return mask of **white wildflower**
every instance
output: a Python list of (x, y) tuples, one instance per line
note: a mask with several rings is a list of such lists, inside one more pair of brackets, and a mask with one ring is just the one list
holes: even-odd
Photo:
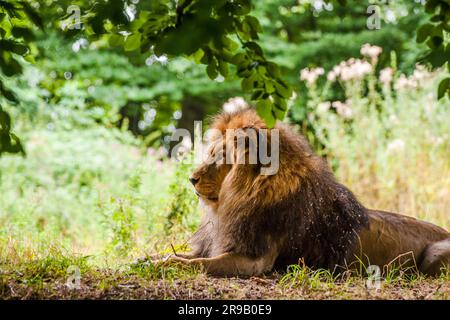
[(397, 80), (394, 87), (397, 90), (399, 90), (407, 88), (416, 88), (418, 84), (416, 80), (412, 77), (409, 78), (407, 77), (403, 74), (401, 74), (399, 78)]
[(393, 77), (393, 69), (389, 67), (387, 68), (385, 68), (380, 71), (380, 75), (379, 78), (382, 83), (386, 85), (390, 83), (392, 81)]
[(363, 61), (358, 59), (353, 66), (354, 69), (357, 76), (357, 77), (361, 78), (368, 74), (372, 71), (372, 67), (371, 64), (366, 61)]
[(353, 110), (350, 107), (347, 102), (344, 103), (340, 101), (335, 101), (331, 103), (333, 104), (332, 105), (336, 110), (337, 112), (342, 118), (347, 119), (351, 118), (353, 114)]
[(411, 79), (417, 82), (420, 82), (428, 77), (430, 74), (423, 65), (417, 64), (415, 69), (411, 77)]
[(360, 51), (363, 56), (375, 59), (381, 54), (382, 50), (382, 48), (378, 46), (371, 46), (371, 45), (367, 43), (362, 46)]
[(395, 89), (400, 89), (404, 88), (408, 86), (408, 81), (407, 77), (403, 74), (401, 74), (399, 78), (397, 80), (395, 85)]
[(339, 66), (332, 69), (334, 70), (339, 72), (338, 74), (343, 81), (356, 80), (364, 78), (364, 76), (372, 72), (372, 65), (366, 61), (352, 58), (344, 62), (341, 62)]
[(338, 75), (334, 70), (331, 70), (327, 75), (327, 80), (331, 82), (334, 82), (336, 79)]
[(329, 110), (331, 106), (331, 102), (327, 101), (319, 103), (317, 107), (317, 111), (320, 113), (324, 113), (328, 111)]
[(316, 74), (319, 75), (323, 75), (324, 73), (324, 69), (320, 67), (313, 69)]
[(388, 144), (387, 148), (388, 152), (396, 152), (403, 151), (405, 147), (405, 143), (403, 140), (399, 139), (395, 139)]
[(395, 125), (399, 124), (399, 120), (397, 116), (395, 114), (391, 114), (388, 119), (389, 119), (389, 121), (390, 123)]
[(300, 79), (307, 82), (309, 86), (315, 83), (319, 76), (324, 74), (324, 69), (319, 67), (320, 68), (314, 68), (308, 69), (310, 68), (305, 68), (300, 71)]

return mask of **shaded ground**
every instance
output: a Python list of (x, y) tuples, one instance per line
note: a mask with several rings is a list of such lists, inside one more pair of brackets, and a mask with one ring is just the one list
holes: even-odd
[(329, 283), (299, 283), (293, 282), (280, 284), (281, 275), (274, 275), (267, 277), (254, 277), (249, 279), (229, 278), (215, 278), (200, 274), (182, 279), (149, 279), (138, 275), (107, 272), (83, 275), (77, 288), (69, 289), (65, 277), (35, 279), (31, 278), (24, 278), (19, 274), (2, 274), (0, 278), (0, 299), (7, 299), (446, 299), (450, 299), (450, 282), (446, 278), (434, 279), (426, 279), (422, 278), (414, 281), (399, 281), (392, 283), (383, 283), (380, 291), (366, 289), (365, 280), (357, 278)]

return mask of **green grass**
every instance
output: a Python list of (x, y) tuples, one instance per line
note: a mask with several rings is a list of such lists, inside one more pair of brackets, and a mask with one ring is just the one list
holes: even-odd
[[(65, 256), (55, 252), (53, 257), (32, 260), (13, 265), (2, 263), (0, 267), (0, 298), (7, 299), (135, 299), (153, 298), (162, 299), (254, 299), (258, 298), (269, 299), (450, 299), (450, 279), (447, 273), (435, 279), (419, 276), (413, 279), (398, 274), (396, 281), (381, 279), (380, 289), (367, 287), (367, 277), (346, 273), (334, 276), (327, 270), (312, 270), (304, 266), (292, 265), (285, 274), (273, 274), (256, 278), (239, 279), (233, 278), (215, 278), (206, 276), (202, 271), (194, 268), (177, 265), (165, 267), (147, 262), (130, 263), (108, 267), (99, 267), (92, 263), (91, 257)], [(79, 282), (73, 281), (74, 270), (78, 270)]]
[(310, 289), (317, 289), (325, 287), (329, 289), (332, 288), (336, 281), (335, 277), (330, 270), (319, 269), (317, 270), (313, 270), (303, 265), (292, 265), (287, 268), (286, 274), (282, 277), (280, 281), (280, 285), (284, 286), (297, 287), (307, 287)]

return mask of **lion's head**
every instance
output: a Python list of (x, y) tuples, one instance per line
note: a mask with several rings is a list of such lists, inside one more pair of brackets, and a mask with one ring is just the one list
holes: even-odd
[[(297, 159), (289, 159), (289, 154), (296, 152), (300, 154), (305, 152), (309, 153), (309, 147), (292, 134), (288, 128), (281, 124), (277, 124), (273, 129), (269, 129), (264, 122), (252, 108), (231, 113), (222, 113), (214, 118), (208, 140), (208, 149), (207, 159), (190, 175), (190, 180), (194, 187), (197, 195), (208, 204), (216, 206), (225, 199), (231, 200), (235, 204), (241, 199), (247, 201), (251, 199), (260, 203), (271, 202), (286, 196), (297, 188), (302, 169)], [(285, 184), (286, 179), (290, 179), (290, 184)], [(291, 171), (298, 164), (295, 173)]]
[[(269, 129), (252, 108), (231, 113), (223, 113), (215, 117), (209, 132), (207, 154), (206, 158), (200, 166), (190, 175), (190, 180), (194, 187), (197, 195), (203, 200), (210, 204), (216, 204), (236, 187), (247, 186), (251, 184), (258, 189), (262, 189), (258, 185), (269, 177), (277, 173), (278, 165), (273, 172), (268, 172), (272, 165), (271, 160), (279, 161), (278, 152), (278, 145), (274, 146), (273, 129)], [(241, 193), (245, 195), (245, 189), (240, 189)], [(277, 145), (279, 140), (277, 135)]]

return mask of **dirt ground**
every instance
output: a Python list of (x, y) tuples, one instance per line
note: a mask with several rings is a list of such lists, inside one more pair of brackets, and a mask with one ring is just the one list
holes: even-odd
[(139, 277), (108, 274), (98, 277), (84, 277), (77, 286), (70, 288), (63, 279), (45, 279), (38, 283), (32, 283), (28, 280), (24, 281), (12, 278), (0, 280), (0, 299), (7, 299), (420, 299), (450, 299), (450, 283), (441, 279), (430, 279), (420, 280), (413, 283), (382, 283), (380, 291), (367, 289), (364, 281), (360, 279), (329, 284), (323, 284), (313, 287), (309, 285), (280, 285), (280, 276), (276, 275), (265, 277), (253, 277), (248, 279), (232, 278), (214, 278), (202, 274), (194, 278), (167, 280), (149, 280)]

